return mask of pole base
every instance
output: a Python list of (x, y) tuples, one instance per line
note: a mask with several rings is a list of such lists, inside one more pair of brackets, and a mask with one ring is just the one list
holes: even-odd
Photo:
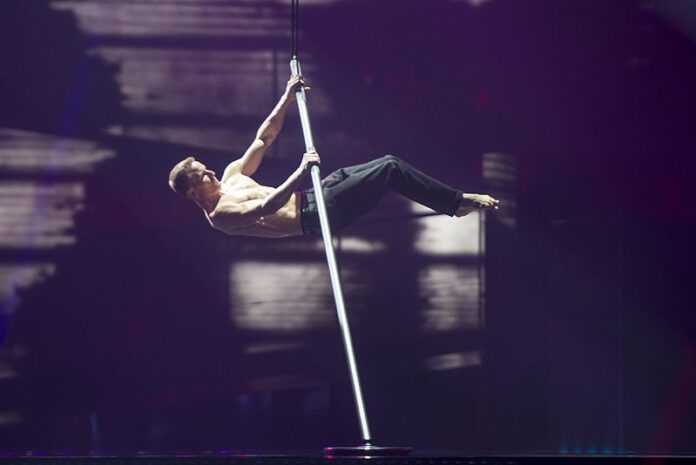
[(324, 455), (327, 457), (376, 457), (399, 456), (407, 456), (411, 451), (411, 447), (387, 447), (375, 446), (368, 443), (358, 446), (336, 447), (324, 447)]

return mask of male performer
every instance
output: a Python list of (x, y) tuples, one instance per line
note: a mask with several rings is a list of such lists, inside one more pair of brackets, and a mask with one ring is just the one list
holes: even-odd
[[(177, 193), (201, 206), (212, 227), (230, 235), (245, 235), (275, 238), (306, 234), (321, 235), (318, 213), (313, 189), (297, 191), (297, 187), (312, 165), (321, 163), (318, 153), (305, 153), (299, 167), (277, 188), (259, 185), (251, 177), (257, 170), (265, 153), (281, 131), (286, 111), (294, 101), (297, 88), (306, 85), (302, 77), (292, 76), (288, 82), (284, 93), (271, 113), (259, 128), (255, 139), (241, 158), (229, 164), (219, 181), (214, 173), (193, 157), (189, 157), (176, 164), (170, 172), (169, 185)], [(339, 231), (376, 205), (382, 197), (391, 190), (436, 211), (453, 216), (463, 216), (475, 210), (498, 209), (499, 201), (488, 195), (469, 194), (453, 189), (421, 172), (409, 164), (389, 154), (364, 164), (339, 169), (321, 181), (332, 231)]]

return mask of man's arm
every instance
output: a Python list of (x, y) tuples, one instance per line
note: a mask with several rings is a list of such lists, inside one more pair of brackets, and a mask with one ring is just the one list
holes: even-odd
[(272, 111), (259, 128), (253, 141), (241, 158), (231, 163), (225, 170), (221, 181), (224, 183), (230, 176), (240, 173), (249, 176), (253, 175), (259, 166), (267, 149), (272, 145), (282, 128), (286, 112), (288, 108), (295, 100), (295, 92), (298, 86), (304, 85), (304, 79), (300, 76), (292, 76), (288, 82), (285, 91)]
[(301, 165), (279, 186), (270, 194), (265, 199), (251, 200), (226, 207), (215, 214), (215, 223), (228, 228), (232, 228), (244, 226), (254, 222), (260, 217), (274, 214), (288, 202), (300, 181), (309, 171), (311, 165), (321, 163), (318, 154), (314, 152), (304, 154)]

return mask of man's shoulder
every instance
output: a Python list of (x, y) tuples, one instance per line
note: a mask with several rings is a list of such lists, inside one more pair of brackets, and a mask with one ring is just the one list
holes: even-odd
[(221, 182), (225, 186), (226, 190), (245, 189), (251, 187), (255, 187), (259, 185), (254, 179), (240, 172), (235, 173), (225, 177)]
[(221, 180), (224, 184), (230, 179), (240, 174), (241, 170), (241, 161), (242, 160), (238, 159), (229, 164), (225, 169), (222, 176)]

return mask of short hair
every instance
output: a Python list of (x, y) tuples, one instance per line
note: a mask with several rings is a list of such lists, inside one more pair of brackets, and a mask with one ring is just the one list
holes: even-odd
[(186, 197), (191, 185), (189, 177), (189, 173), (191, 172), (191, 165), (195, 160), (193, 156), (190, 156), (175, 165), (170, 172), (169, 177), (169, 185), (175, 192), (183, 197)]

